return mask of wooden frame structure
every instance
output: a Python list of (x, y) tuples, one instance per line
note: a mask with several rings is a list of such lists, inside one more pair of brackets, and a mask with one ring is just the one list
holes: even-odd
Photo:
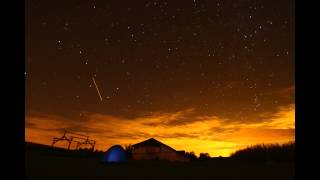
[(79, 149), (81, 145), (91, 145), (91, 150), (94, 151), (94, 146), (95, 148), (96, 141), (89, 139), (89, 136), (84, 135), (75, 133), (68, 131), (64, 131), (64, 132), (63, 136), (59, 138), (55, 137), (53, 138), (52, 147), (54, 147), (55, 143), (57, 143), (59, 141), (68, 141), (68, 151), (70, 148), (70, 146), (72, 142), (77, 142), (76, 149)]

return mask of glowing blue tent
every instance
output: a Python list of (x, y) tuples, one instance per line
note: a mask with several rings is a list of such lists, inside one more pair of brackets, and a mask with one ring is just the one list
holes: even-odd
[(115, 145), (108, 149), (108, 150), (103, 157), (102, 161), (108, 163), (116, 163), (125, 162), (126, 160), (126, 154), (124, 149), (119, 145)]

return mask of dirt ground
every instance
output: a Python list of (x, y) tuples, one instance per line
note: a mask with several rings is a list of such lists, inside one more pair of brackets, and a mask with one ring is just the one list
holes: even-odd
[(253, 163), (225, 160), (219, 160), (199, 161), (184, 163), (176, 163), (153, 161), (147, 161), (143, 162), (139, 161), (132, 161), (121, 164), (105, 164), (101, 163), (99, 158), (95, 157), (74, 157), (62, 156), (30, 151), (26, 151), (26, 179), (43, 180), (73, 180), (71, 179), (80, 180), (115, 180), (136, 179), (141, 180), (145, 179), (152, 180), (183, 179), (185, 180), (192, 179), (208, 179), (231, 180), (243, 179), (244, 180), (278, 180), (294, 180), (294, 163)]

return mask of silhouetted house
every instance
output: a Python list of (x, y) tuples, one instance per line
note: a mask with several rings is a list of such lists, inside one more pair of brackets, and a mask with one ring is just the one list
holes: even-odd
[(185, 162), (190, 160), (185, 156), (185, 155), (184, 151), (177, 151), (169, 146), (164, 144), (157, 140), (153, 138), (151, 138), (147, 140), (133, 145), (132, 158), (132, 159), (137, 160), (159, 160), (176, 161)]

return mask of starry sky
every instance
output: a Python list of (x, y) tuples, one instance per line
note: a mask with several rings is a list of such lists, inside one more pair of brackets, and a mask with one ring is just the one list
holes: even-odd
[(154, 137), (178, 150), (206, 152), (213, 156), (227, 156), (237, 149), (257, 143), (280, 143), (294, 140), (295, 123), (294, 32), (294, 1), (290, 0), (275, 1), (263, 0), (179, 0), (172, 1), (160, 0), (121, 1), (117, 0), (84, 0), (50, 1), (33, 0), (26, 2), (26, 39), (25, 78), (26, 84), (25, 115), (26, 140), (50, 145), (53, 137), (58, 136), (66, 129), (88, 135), (97, 141), (97, 148), (103, 150), (115, 144), (133, 144), (148, 138)]

